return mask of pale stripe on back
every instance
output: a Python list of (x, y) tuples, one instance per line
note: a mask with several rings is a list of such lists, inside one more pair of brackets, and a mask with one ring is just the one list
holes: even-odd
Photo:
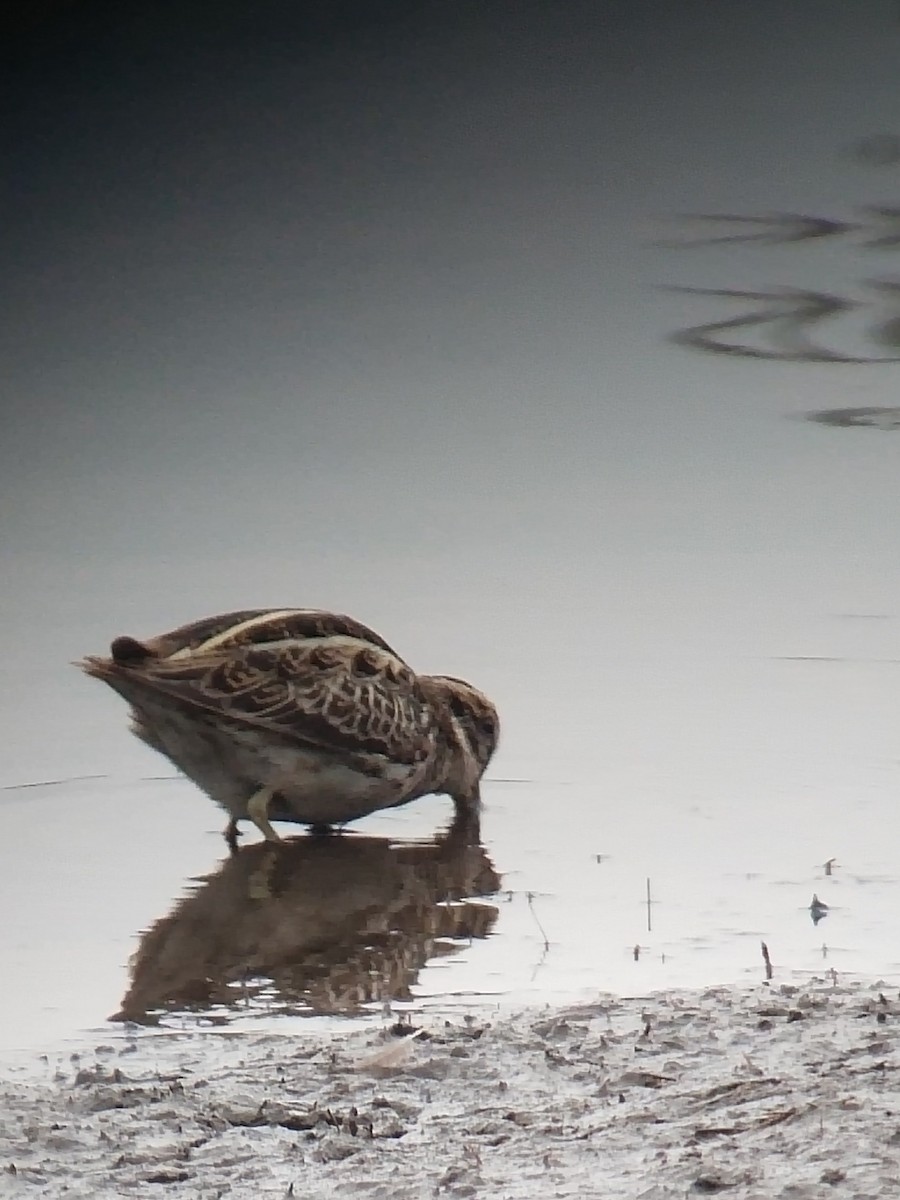
[(184, 647), (173, 653), (169, 659), (179, 659), (211, 651), (242, 633), (268, 622), (286, 618), (298, 612), (307, 611), (294, 609), (268, 611), (223, 630), (195, 648)]

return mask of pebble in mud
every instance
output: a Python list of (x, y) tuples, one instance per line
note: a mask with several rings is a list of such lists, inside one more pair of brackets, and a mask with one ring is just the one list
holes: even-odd
[[(495, 1019), (489, 1027), (435, 1023), (428, 1038), (397, 1037), (368, 1028), (351, 1033), (224, 1036), (218, 1032), (139, 1038), (125, 1074), (110, 1071), (108, 1058), (84, 1049), (59, 1082), (51, 1077), (56, 1058), (5, 1074), (1, 1084), (0, 1195), (66, 1196), (67, 1200), (110, 1200), (157, 1190), (176, 1200), (233, 1194), (311, 1197), (359, 1193), (388, 1200), (415, 1200), (431, 1196), (601, 1197), (605, 1200), (683, 1200), (687, 1195), (720, 1194), (731, 1200), (819, 1200), (826, 1194), (895, 1200), (900, 1191), (897, 1146), (900, 1139), (894, 1084), (900, 1064), (897, 1024), (872, 989), (820, 981), (793, 995), (768, 1029), (759, 1030), (760, 1011), (776, 999), (768, 988), (656, 995)], [(379, 1075), (363, 1066), (383, 1049), (401, 1041), (409, 1051), (399, 1064)], [(791, 1011), (803, 1011), (803, 1021), (788, 1022)]]

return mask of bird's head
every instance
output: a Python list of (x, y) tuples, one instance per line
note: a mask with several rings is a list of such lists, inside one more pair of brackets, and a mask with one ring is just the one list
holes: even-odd
[(449, 676), (427, 676), (428, 689), (441, 712), (439, 717), (452, 750), (448, 773), (448, 791), (460, 797), (470, 796), (477, 804), (479, 783), (497, 747), (500, 729), (499, 717), (496, 708), (483, 693), (465, 681)]

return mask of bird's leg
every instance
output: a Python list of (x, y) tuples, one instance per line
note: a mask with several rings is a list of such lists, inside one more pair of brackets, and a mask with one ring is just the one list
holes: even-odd
[(236, 818), (232, 818), (229, 822), (223, 835), (230, 852), (234, 856), (238, 851), (238, 840), (241, 835), (238, 826), (238, 822)]
[(271, 825), (268, 818), (268, 807), (274, 793), (268, 788), (262, 788), (249, 799), (247, 806), (247, 812), (249, 817), (261, 832), (266, 840), (272, 842), (282, 842), (281, 838)]

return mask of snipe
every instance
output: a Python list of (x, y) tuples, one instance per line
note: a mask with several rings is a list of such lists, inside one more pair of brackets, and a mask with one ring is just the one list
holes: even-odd
[(381, 809), (402, 805), (433, 792), (452, 796), (458, 818), (477, 830), (480, 808), (480, 781), (496, 747), (500, 726), (495, 708), (484, 695), (465, 681), (446, 676), (417, 675), (380, 636), (352, 618), (315, 609), (242, 610), (207, 618), (143, 642), (125, 636), (113, 640), (109, 658), (89, 657), (80, 664), (86, 673), (107, 683), (132, 706), (132, 732), (166, 757), (231, 815), (226, 838), (234, 848), (239, 819), (250, 818), (268, 840), (280, 840), (269, 820), (287, 820), (317, 827), (347, 823)]

